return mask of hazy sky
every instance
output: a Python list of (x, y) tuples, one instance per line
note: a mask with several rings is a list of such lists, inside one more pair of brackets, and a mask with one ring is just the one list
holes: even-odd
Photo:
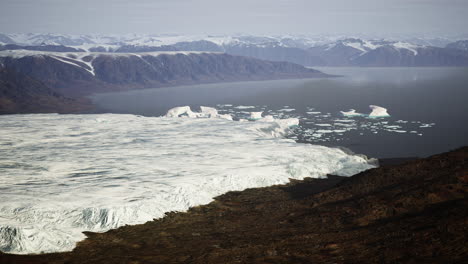
[(0, 0), (0, 32), (9, 33), (19, 32), (80, 34), (85, 33), (109, 33), (113, 34), (130, 33), (170, 33), (193, 34), (225, 34), (240, 33), (263, 34), (335, 34), (339, 33), (352, 34), (414, 34), (454, 35), (468, 32), (468, 0), (294, 0)]

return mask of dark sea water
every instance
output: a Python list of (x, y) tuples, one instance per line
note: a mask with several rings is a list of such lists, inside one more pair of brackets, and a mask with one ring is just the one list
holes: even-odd
[[(190, 105), (195, 112), (200, 105), (216, 107), (220, 113), (229, 113), (238, 118), (244, 118), (252, 111), (264, 111), (264, 115), (272, 115), (278, 118), (296, 117), (300, 119), (300, 126), (292, 137), (298, 141), (329, 146), (340, 146), (348, 148), (355, 152), (378, 158), (403, 157), (417, 156), (422, 157), (450, 150), (468, 144), (468, 68), (317, 68), (323, 72), (344, 76), (337, 78), (290, 80), (210, 84), (150, 89), (126, 92), (99, 94), (92, 97), (101, 112), (127, 113), (151, 116), (164, 115), (171, 107)], [(361, 113), (370, 113), (369, 104), (386, 107), (391, 117), (375, 119), (363, 117), (344, 117), (339, 113), (351, 108)]]

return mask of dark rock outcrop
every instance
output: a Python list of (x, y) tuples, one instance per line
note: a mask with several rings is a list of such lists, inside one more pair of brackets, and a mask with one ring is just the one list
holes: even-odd
[(466, 241), (468, 214), (468, 146), (458, 150), (393, 166), (386, 166), (366, 171), (349, 178), (331, 176), (327, 179), (309, 179), (302, 181), (294, 181), (289, 184), (228, 193), (218, 197), (210, 204), (193, 208), (185, 213), (167, 212), (166, 217), (139, 225), (123, 227), (103, 233), (86, 233), (88, 239), (80, 242), (72, 252), (32, 256), (0, 255), (0, 263), (210, 263), (465, 263), (468, 256)]
[(266, 60), (277, 61), (286, 61), (308, 66), (314, 65), (317, 66), (321, 65), (325, 65), (324, 60), (318, 56), (303, 49), (292, 47), (285, 47), (274, 45), (261, 46), (255, 45), (228, 45), (224, 46), (226, 53), (236, 55), (252, 57)]
[(0, 114), (33, 113), (48, 113), (52, 112), (65, 113), (83, 111), (91, 108), (90, 103), (82, 99), (74, 99), (63, 96), (49, 88), (41, 82), (23, 74), (4, 68), (0, 68)]

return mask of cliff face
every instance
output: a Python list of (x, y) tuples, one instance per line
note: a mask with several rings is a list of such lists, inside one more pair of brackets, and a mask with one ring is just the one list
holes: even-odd
[(140, 225), (123, 227), (103, 233), (85, 233), (89, 238), (79, 243), (73, 251), (68, 253), (28, 256), (0, 255), (1, 263), (464, 263), (468, 255), (466, 244), (466, 225), (468, 213), (467, 187), (468, 181), (468, 146), (455, 151), (408, 162), (401, 165), (391, 165), (369, 170), (348, 178), (331, 176), (327, 179), (313, 179), (293, 182), (287, 185), (275, 186), (228, 193), (218, 197), (210, 204), (193, 208), (185, 213), (169, 213), (163, 218)]
[(47, 53), (35, 54), (27, 53), (20, 56), (12, 56), (11, 53), (4, 52), (0, 62), (5, 67), (32, 77), (41, 81), (56, 90), (68, 95), (86, 95), (95, 92), (122, 90), (147, 87), (157, 87), (181, 84), (191, 84), (207, 82), (237, 81), (291, 78), (324, 77), (328, 75), (315, 70), (305, 68), (302, 66), (286, 62), (276, 62), (264, 61), (257, 59), (218, 53), (188, 53), (166, 52), (129, 54), (89, 53)]

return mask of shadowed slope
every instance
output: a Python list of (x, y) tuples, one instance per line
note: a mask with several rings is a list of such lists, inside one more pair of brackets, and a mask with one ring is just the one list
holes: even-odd
[(349, 178), (332, 176), (327, 179), (311, 179), (296, 181), (286, 185), (232, 192), (220, 196), (210, 204), (193, 208), (186, 213), (168, 213), (165, 218), (134, 226), (127, 226), (101, 234), (87, 233), (89, 238), (79, 243), (76, 249), (69, 253), (29, 256), (0, 255), (0, 263), (103, 263), (452, 263), (463, 262), (468, 256), (466, 241), (468, 218), (468, 201), (466, 197), (468, 180), (468, 146), (458, 150), (393, 166), (386, 166), (366, 171)]

